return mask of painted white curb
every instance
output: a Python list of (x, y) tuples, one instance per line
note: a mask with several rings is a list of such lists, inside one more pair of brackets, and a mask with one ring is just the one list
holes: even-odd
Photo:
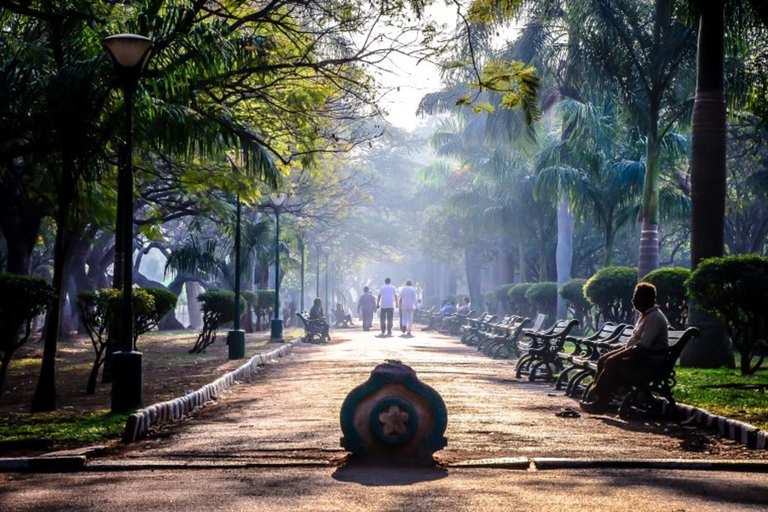
[(713, 414), (707, 410), (695, 407), (685, 404), (677, 404), (678, 411), (686, 422), (695, 423), (708, 429), (717, 430), (718, 434), (722, 437), (734, 440), (752, 449), (768, 449), (768, 432), (760, 430), (755, 426), (736, 420)]
[(195, 391), (180, 397), (148, 406), (133, 413), (127, 420), (123, 436), (123, 442), (131, 443), (147, 435), (152, 426), (180, 419), (197, 408), (218, 397), (224, 390), (257, 373), (259, 367), (274, 361), (278, 358), (290, 352), (297, 343), (302, 342), (299, 338), (268, 352), (251, 357), (248, 361), (236, 369)]

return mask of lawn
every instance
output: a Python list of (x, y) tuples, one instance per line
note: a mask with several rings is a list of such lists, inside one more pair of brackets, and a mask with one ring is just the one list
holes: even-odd
[(708, 410), (713, 413), (740, 420), (754, 425), (768, 432), (768, 369), (764, 369), (751, 376), (741, 376), (738, 370), (722, 368), (715, 369), (676, 368), (678, 382), (674, 392), (675, 398), (681, 402)]
[[(116, 443), (120, 437), (127, 415), (113, 415), (108, 412), (110, 405), (110, 384), (98, 384), (95, 394), (86, 396), (85, 389), (93, 358), (93, 350), (89, 339), (83, 335), (60, 341), (56, 362), (57, 410), (51, 413), (32, 415), (28, 412), (39, 374), (42, 351), (42, 341), (32, 342), (18, 351), (10, 366), (0, 402), (0, 454), (12, 452), (20, 446), (30, 446), (43, 439), (47, 443), (37, 443), (45, 449), (62, 449), (96, 443)], [(198, 332), (186, 330), (148, 333), (139, 339), (139, 349), (143, 354), (143, 402), (147, 405), (184, 395), (187, 391), (197, 389), (242, 364), (246, 360), (227, 360), (226, 330), (219, 333), (217, 340), (202, 354), (189, 354)], [(269, 331), (246, 334), (246, 357), (271, 350), (274, 346), (268, 343)], [(285, 339), (293, 339), (303, 334), (299, 328), (286, 328)]]

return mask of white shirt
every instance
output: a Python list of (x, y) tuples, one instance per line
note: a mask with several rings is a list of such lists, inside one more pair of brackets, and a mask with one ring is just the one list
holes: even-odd
[(668, 326), (667, 319), (657, 307), (652, 308), (641, 314), (630, 338), (627, 342), (627, 347), (638, 346), (653, 352), (657, 352), (668, 348)]
[(386, 284), (379, 290), (380, 306), (382, 309), (391, 308), (395, 307), (397, 291), (395, 287), (390, 284)]
[(414, 309), (417, 304), (417, 295), (415, 290), (413, 287), (406, 285), (401, 288), (399, 292), (399, 296), (401, 301), (401, 307), (405, 309)]

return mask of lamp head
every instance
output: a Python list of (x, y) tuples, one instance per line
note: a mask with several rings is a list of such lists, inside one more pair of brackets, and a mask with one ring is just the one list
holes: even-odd
[(270, 205), (274, 208), (281, 208), (285, 203), (287, 199), (287, 194), (283, 193), (273, 193), (269, 195), (269, 201)]
[(104, 38), (104, 44), (107, 51), (112, 59), (116, 74), (122, 80), (138, 80), (141, 73), (149, 58), (153, 44), (150, 38), (133, 34), (119, 34)]

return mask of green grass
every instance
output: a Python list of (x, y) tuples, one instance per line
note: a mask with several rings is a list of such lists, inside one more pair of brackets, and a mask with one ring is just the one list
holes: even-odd
[[(679, 401), (689, 405), (706, 409), (715, 414), (737, 419), (754, 425), (764, 430), (768, 430), (768, 370), (763, 370), (754, 375), (746, 376), (741, 376), (738, 370), (722, 368), (714, 369), (676, 368), (677, 384), (674, 390), (674, 397)], [(731, 387), (722, 387), (726, 385), (737, 385), (766, 386), (758, 389), (742, 389)]]
[(102, 411), (85, 415), (78, 415), (58, 412), (31, 416), (25, 415), (13, 415), (0, 419), (0, 439), (7, 441), (16, 441), (40, 439), (50, 440), (60, 443), (93, 443), (121, 437), (129, 413), (121, 414), (113, 414), (108, 411)]

